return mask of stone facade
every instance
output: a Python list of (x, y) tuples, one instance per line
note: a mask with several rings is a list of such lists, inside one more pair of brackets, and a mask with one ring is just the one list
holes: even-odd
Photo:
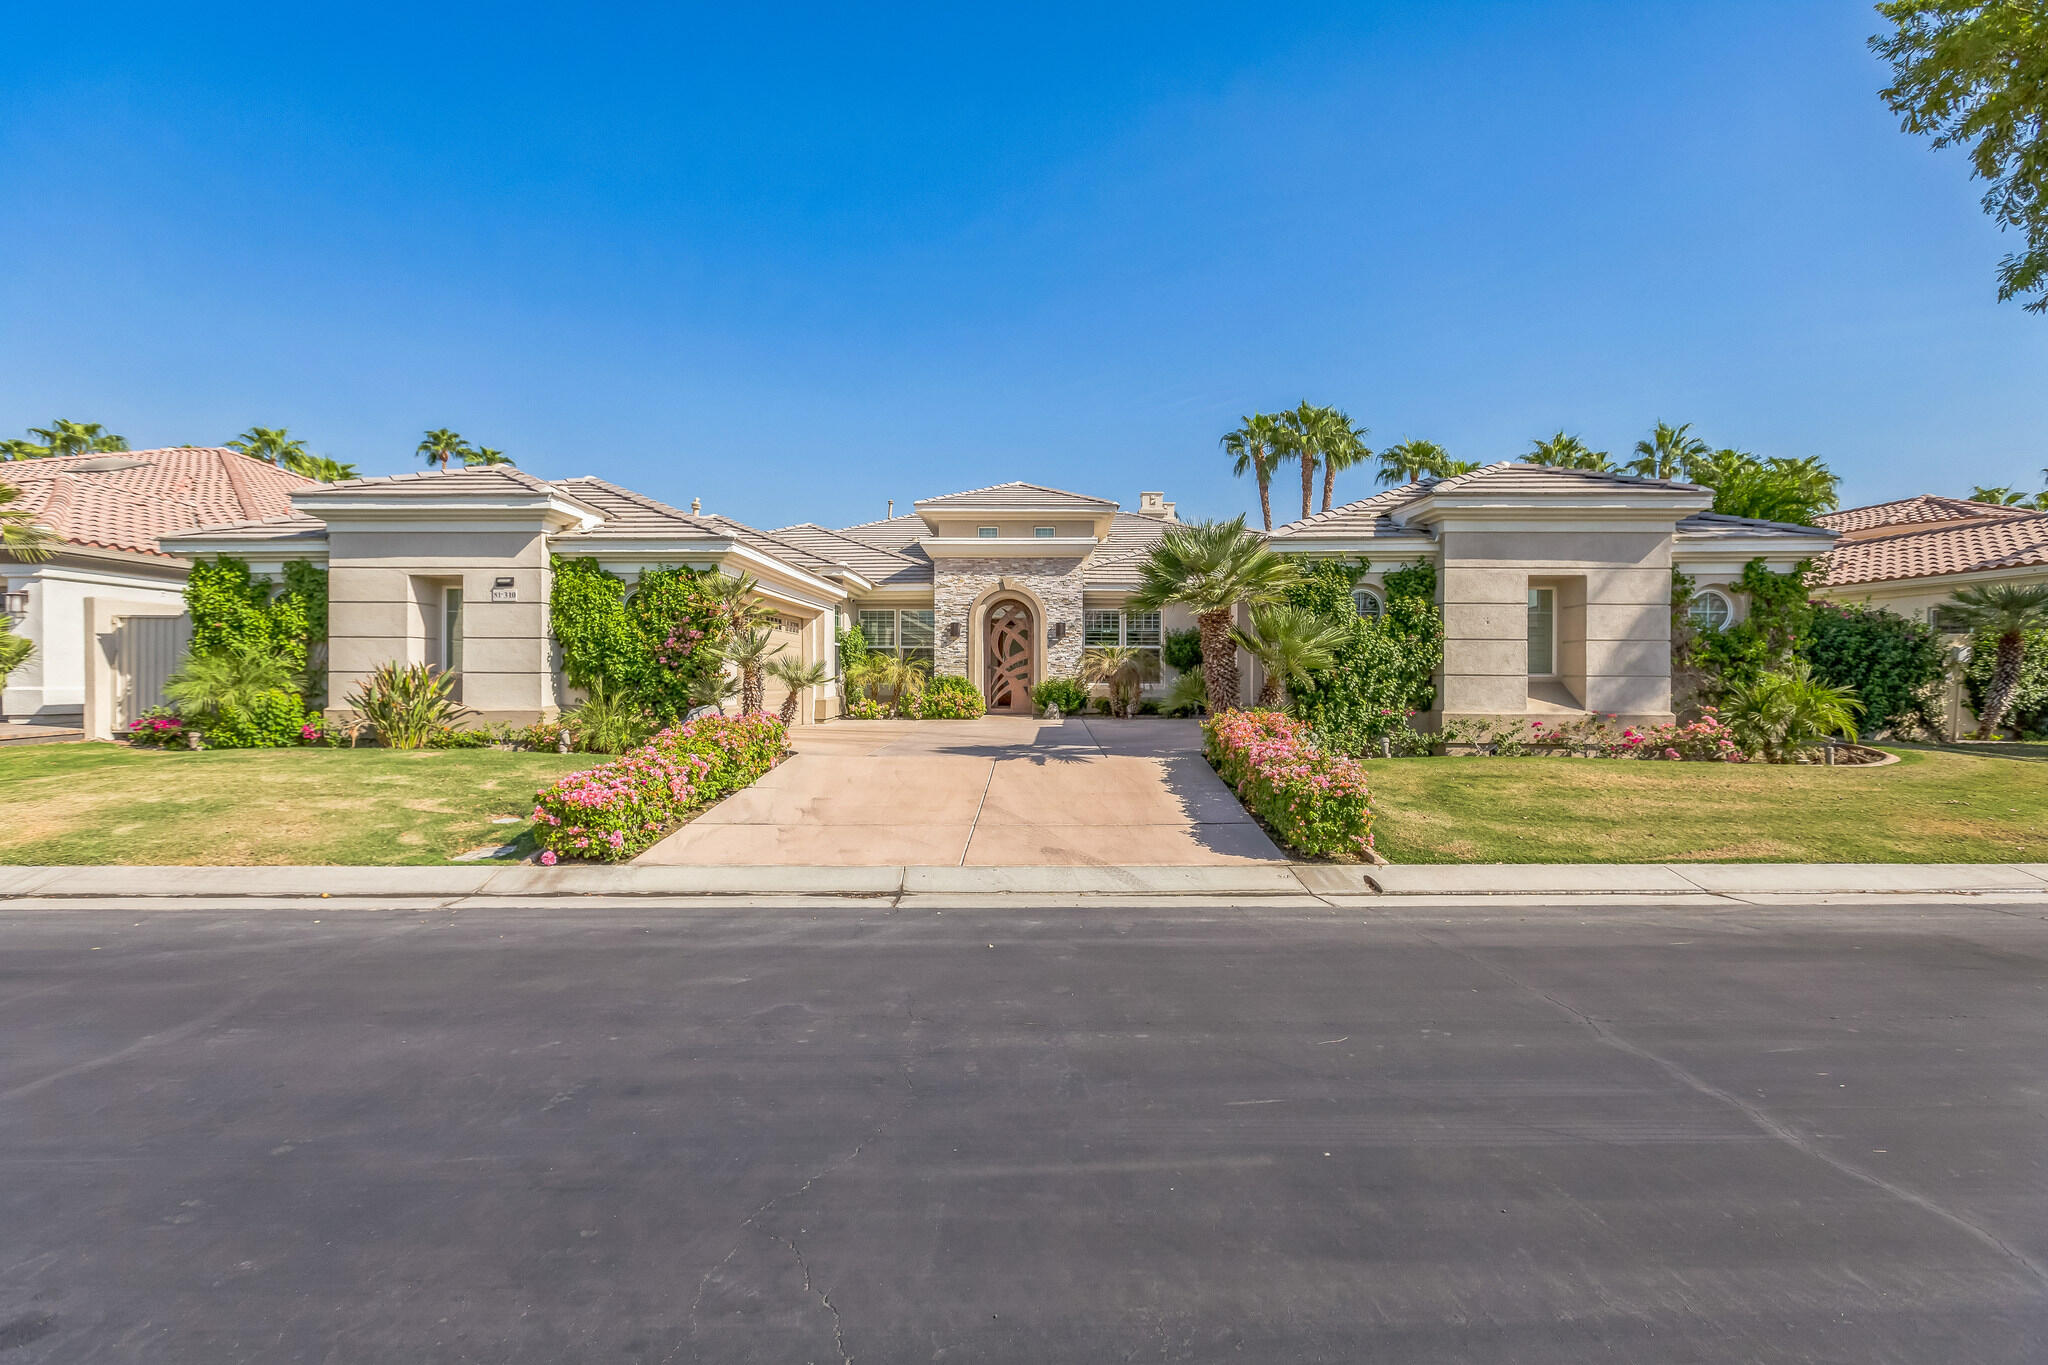
[[(935, 566), (936, 673), (968, 676), (982, 686), (980, 650), (981, 623), (974, 615), (975, 602), (998, 585), (1015, 588), (1042, 604), (1044, 616), (1037, 624), (1038, 679), (1077, 674), (1083, 650), (1082, 579), (1086, 558), (1069, 557), (942, 558)], [(1055, 643), (1051, 638), (1055, 624), (1064, 624), (1064, 637)], [(959, 638), (949, 638), (949, 624), (959, 623)]]

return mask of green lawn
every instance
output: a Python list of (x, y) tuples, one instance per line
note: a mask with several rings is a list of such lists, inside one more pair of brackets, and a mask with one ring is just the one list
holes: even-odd
[(1373, 760), (1366, 765), (1376, 808), (1375, 843), (1393, 863), (1735, 861), (1889, 862), (2048, 862), (2048, 764), (2026, 761), (2009, 745), (2006, 757), (1932, 749), (1900, 750), (1901, 762), (1879, 767), (1837, 768), (1552, 758), (1459, 758)]
[[(371, 749), (310, 749), (202, 752), (135, 750), (115, 744), (83, 743), (0, 747), (0, 864), (432, 864), (481, 845), (502, 843), (526, 829), (535, 791), (558, 775), (604, 761), (591, 755), (472, 750), (405, 752)], [(519, 816), (519, 825), (492, 825), (501, 816)]]

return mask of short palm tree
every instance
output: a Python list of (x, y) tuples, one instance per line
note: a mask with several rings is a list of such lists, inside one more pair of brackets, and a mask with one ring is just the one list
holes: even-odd
[(1242, 417), (1240, 427), (1224, 435), (1220, 443), (1225, 452), (1233, 457), (1232, 473), (1239, 478), (1251, 473), (1256, 478), (1264, 530), (1272, 531), (1271, 479), (1283, 460), (1280, 445), (1284, 435), (1277, 418), (1263, 413)]
[(775, 612), (758, 596), (758, 579), (745, 573), (735, 575), (719, 572), (708, 575), (704, 583), (714, 617), (725, 632), (735, 634), (762, 624), (773, 616)]
[(1220, 712), (1237, 706), (1239, 672), (1231, 629), (1238, 606), (1259, 606), (1275, 601), (1301, 578), (1299, 566), (1274, 553), (1241, 517), (1228, 521), (1205, 521), (1172, 528), (1156, 543), (1140, 567), (1140, 586), (1128, 601), (1131, 610), (1152, 611), (1174, 603), (1191, 609), (1201, 634), (1204, 670), (1212, 712)]
[(764, 672), (769, 662), (782, 652), (785, 647), (774, 642), (772, 626), (759, 624), (735, 632), (726, 644), (723, 652), (725, 659), (739, 669), (742, 713), (750, 715), (763, 710), (765, 702)]
[(1350, 636), (1350, 623), (1337, 623), (1301, 608), (1282, 604), (1255, 607), (1250, 614), (1250, 630), (1232, 630), (1234, 640), (1260, 662), (1264, 676), (1258, 700), (1260, 707), (1277, 709), (1285, 705), (1288, 695), (1314, 674), (1330, 667), (1335, 662), (1336, 652)]
[(740, 681), (725, 669), (721, 661), (697, 676), (689, 685), (688, 700), (693, 708), (709, 708), (723, 713), (725, 701), (739, 695)]
[(329, 457), (313, 455), (286, 456), (285, 467), (292, 472), (323, 482), (333, 483), (358, 478), (359, 474), (355, 464), (336, 461)]
[(218, 654), (187, 655), (178, 669), (163, 683), (164, 696), (188, 719), (213, 718), (225, 709), (249, 711), (268, 693), (297, 690), (300, 680), (291, 664), (274, 652), (246, 643)]
[(1113, 714), (1127, 719), (1135, 710), (1144, 683), (1158, 680), (1161, 664), (1158, 650), (1121, 646), (1100, 646), (1087, 649), (1081, 661), (1078, 680), (1085, 686), (1100, 682), (1108, 688)]
[(1813, 675), (1809, 662), (1800, 659), (1784, 672), (1766, 672), (1748, 684), (1733, 688), (1720, 709), (1723, 717), (1748, 749), (1761, 752), (1770, 761), (1785, 762), (1837, 735), (1853, 741), (1858, 736), (1856, 721), (1863, 709), (1852, 688), (1829, 686)]
[(1956, 592), (1947, 607), (1948, 615), (1975, 636), (1995, 638), (1996, 655), (1992, 675), (1984, 693), (1977, 738), (1991, 738), (1999, 728), (2021, 679), (2026, 633), (2048, 626), (2048, 585), (1992, 584), (1967, 587)]
[(1335, 492), (1335, 477), (1340, 471), (1357, 466), (1372, 458), (1374, 454), (1365, 444), (1369, 430), (1353, 423), (1345, 413), (1338, 411), (1330, 436), (1330, 442), (1323, 454), (1323, 482), (1320, 511), (1327, 512), (1333, 509)]
[(1626, 466), (1628, 473), (1641, 477), (1671, 480), (1686, 478), (1694, 462), (1708, 455), (1711, 447), (1704, 440), (1690, 435), (1691, 423), (1672, 426), (1659, 420), (1650, 437), (1636, 442), (1634, 450), (1637, 457)]
[(0, 689), (4, 689), (8, 675), (27, 661), (34, 652), (33, 642), (14, 634), (11, 616), (0, 612)]
[(427, 431), (416, 451), (428, 465), (438, 464), (444, 472), (448, 467), (451, 457), (463, 457), (470, 448), (465, 439), (458, 433), (446, 428)]
[(1523, 458), (1529, 463), (1560, 468), (1579, 469), (1605, 472), (1613, 468), (1607, 452), (1591, 450), (1576, 436), (1560, 430), (1553, 436), (1532, 441), (1532, 450)]
[(225, 444), (226, 448), (235, 450), (248, 457), (279, 467), (294, 468), (294, 461), (311, 459), (304, 440), (290, 437), (287, 428), (265, 428), (253, 426), (248, 430)]
[(35, 562), (48, 558), (52, 551), (52, 538), (47, 530), (23, 512), (7, 506), (21, 497), (19, 491), (11, 486), (0, 483), (0, 545), (15, 559), (24, 562)]
[(766, 666), (765, 672), (782, 684), (786, 690), (780, 709), (780, 718), (786, 730), (794, 724), (804, 690), (824, 684), (830, 675), (827, 665), (822, 662), (807, 662), (784, 656), (771, 658)]

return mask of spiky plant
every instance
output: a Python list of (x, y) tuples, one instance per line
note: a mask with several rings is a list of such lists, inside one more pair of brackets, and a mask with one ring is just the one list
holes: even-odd
[(1085, 685), (1102, 683), (1108, 688), (1113, 714), (1127, 719), (1134, 711), (1145, 683), (1157, 680), (1161, 666), (1158, 652), (1154, 650), (1121, 646), (1104, 646), (1087, 649), (1081, 661), (1078, 679)]
[(271, 693), (297, 690), (300, 679), (291, 664), (280, 656), (255, 645), (244, 643), (233, 649), (215, 654), (186, 656), (179, 668), (166, 680), (163, 689), (166, 699), (188, 720), (212, 719), (226, 710), (253, 711), (260, 699)]
[(1836, 735), (1854, 741), (1857, 737), (1857, 720), (1863, 709), (1852, 688), (1830, 686), (1815, 678), (1807, 661), (1799, 660), (1785, 671), (1764, 673), (1749, 684), (1736, 687), (1725, 700), (1720, 713), (1744, 746), (1774, 762), (1784, 762)]
[(782, 684), (786, 689), (780, 710), (780, 718), (786, 730), (794, 725), (804, 689), (822, 685), (830, 677), (828, 667), (822, 662), (806, 662), (785, 656), (770, 659), (765, 668), (766, 673)]
[(2027, 633), (2048, 626), (2048, 585), (1993, 584), (1972, 586), (1956, 591), (1946, 609), (1956, 623), (1976, 636), (1994, 638), (1996, 654), (1992, 675), (1984, 693), (1977, 738), (1990, 738), (1997, 732), (2020, 681)]
[(720, 665), (712, 667), (697, 676), (689, 685), (688, 698), (692, 708), (709, 707), (722, 713), (726, 702), (739, 694), (740, 684), (739, 679)]
[(1332, 622), (1300, 607), (1278, 604), (1253, 608), (1250, 617), (1250, 630), (1233, 629), (1231, 638), (1260, 661), (1264, 675), (1258, 702), (1261, 707), (1277, 709), (1285, 705), (1288, 692), (1335, 662), (1336, 652), (1349, 637), (1351, 625)]
[(1283, 592), (1300, 580), (1300, 567), (1275, 554), (1241, 517), (1228, 521), (1205, 521), (1172, 528), (1156, 543), (1140, 567), (1140, 586), (1128, 602), (1131, 610), (1145, 612), (1172, 604), (1189, 607), (1201, 632), (1204, 670), (1212, 711), (1235, 708), (1238, 701), (1238, 665), (1231, 630), (1238, 606), (1258, 606), (1277, 601)]
[(451, 727), (469, 713), (453, 696), (454, 675), (441, 672), (424, 663), (404, 665), (393, 662), (380, 665), (349, 694), (345, 703), (375, 730), (384, 743), (393, 749), (422, 749), (435, 734)]
[(570, 733), (577, 748), (587, 752), (610, 754), (621, 754), (645, 742), (654, 729), (652, 718), (627, 692), (606, 685), (602, 680), (592, 680), (585, 700), (564, 714), (560, 723)]

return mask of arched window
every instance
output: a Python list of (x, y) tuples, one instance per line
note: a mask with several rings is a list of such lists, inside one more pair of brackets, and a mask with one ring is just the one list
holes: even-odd
[(1723, 630), (1733, 621), (1734, 607), (1732, 600), (1722, 592), (1709, 588), (1697, 592), (1692, 599), (1688, 611), (1689, 620), (1696, 629)]
[(1368, 587), (1360, 586), (1354, 589), (1352, 596), (1358, 615), (1362, 618), (1376, 621), (1382, 616), (1384, 608), (1382, 599), (1376, 591)]

